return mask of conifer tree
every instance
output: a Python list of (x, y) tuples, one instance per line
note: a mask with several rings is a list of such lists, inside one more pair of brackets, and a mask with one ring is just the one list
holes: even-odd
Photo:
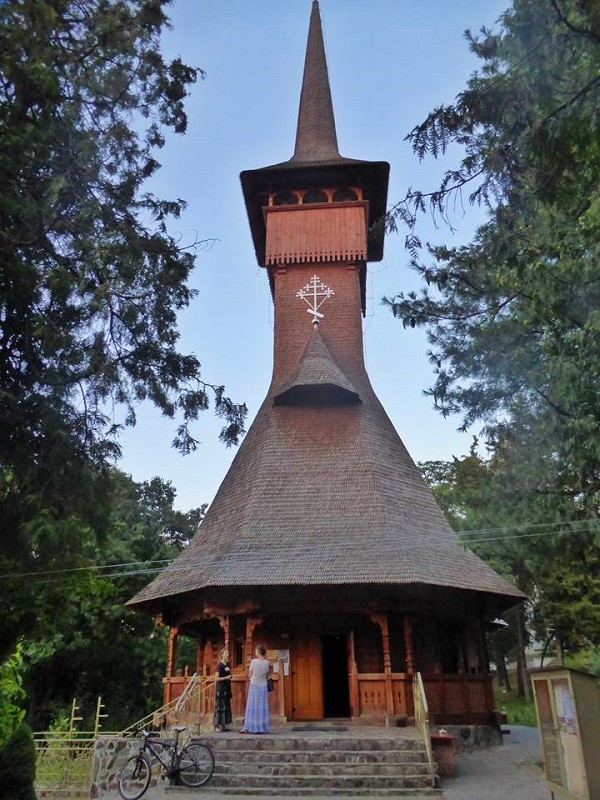
[[(488, 486), (487, 508), (498, 515), (491, 525), (505, 527), (572, 521), (559, 535), (521, 540), (519, 561), (544, 580), (544, 607), (558, 634), (577, 646), (577, 630), (598, 640), (597, 556), (600, 537), (600, 306), (600, 14), (595, 0), (513, 0), (495, 32), (483, 29), (478, 37), (466, 32), (470, 47), (483, 64), (454, 102), (436, 109), (408, 135), (418, 158), (442, 155), (450, 145), (460, 145), (465, 153), (459, 165), (446, 172), (439, 188), (432, 192), (413, 190), (390, 212), (389, 227), (407, 225), (412, 264), (423, 280), (421, 292), (401, 293), (383, 301), (406, 327), (425, 326), (436, 380), (428, 392), (442, 415), (461, 414), (463, 429), (479, 426), (492, 458), (494, 479)], [(468, 197), (471, 202), (483, 204), (488, 217), (468, 246), (420, 246), (417, 216), (428, 209), (448, 221), (457, 199)]]
[(6, 743), (0, 750), (0, 800), (36, 800), (36, 795), (34, 787), (36, 754), (31, 729), (24, 723), (20, 723)]
[[(168, 221), (179, 216), (185, 204), (181, 199), (163, 199), (149, 192), (144, 182), (160, 168), (157, 155), (169, 130), (182, 135), (188, 126), (183, 100), (200, 72), (179, 60), (164, 60), (159, 38), (168, 21), (164, 12), (169, 0), (6, 0), (0, 4), (0, 470), (0, 574), (33, 572), (77, 563), (82, 544), (102, 525), (107, 466), (119, 452), (115, 437), (121, 424), (134, 424), (136, 404), (147, 399), (178, 422), (174, 444), (186, 453), (197, 445), (189, 427), (212, 402), (225, 423), (221, 436), (226, 443), (236, 442), (243, 429), (245, 406), (231, 402), (221, 386), (205, 381), (197, 356), (178, 352), (177, 312), (188, 305), (193, 294), (187, 283), (195, 256), (169, 233)], [(34, 627), (62, 603), (39, 587), (33, 592), (26, 586), (2, 599), (0, 618), (0, 653), (10, 653), (17, 635)]]

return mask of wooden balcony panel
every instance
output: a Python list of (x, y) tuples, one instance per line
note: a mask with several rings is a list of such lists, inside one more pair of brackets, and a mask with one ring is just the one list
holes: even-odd
[(274, 207), (266, 210), (267, 226), (266, 249), (266, 265), (283, 265), (291, 263), (312, 263), (346, 261), (366, 261), (367, 250), (366, 203), (356, 202), (346, 205), (331, 205), (299, 206), (291, 208)]

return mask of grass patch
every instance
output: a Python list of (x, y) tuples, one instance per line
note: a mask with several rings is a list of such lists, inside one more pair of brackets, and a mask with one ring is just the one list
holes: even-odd
[(506, 692), (496, 689), (495, 693), (496, 701), (496, 708), (507, 714), (507, 724), (522, 725), (532, 727), (537, 727), (537, 717), (533, 698), (528, 702), (513, 692)]

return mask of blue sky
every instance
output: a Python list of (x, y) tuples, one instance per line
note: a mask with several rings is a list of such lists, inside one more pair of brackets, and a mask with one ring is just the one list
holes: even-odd
[[(266, 274), (256, 264), (239, 181), (239, 172), (286, 160), (292, 156), (311, 0), (176, 0), (170, 14), (173, 27), (164, 38), (164, 53), (206, 70), (206, 79), (195, 84), (188, 102), (189, 126), (185, 137), (171, 136), (158, 158), (163, 166), (150, 188), (162, 197), (184, 197), (189, 207), (171, 231), (186, 245), (196, 238), (213, 242), (199, 251), (191, 283), (200, 294), (180, 317), (180, 349), (199, 355), (205, 380), (225, 385), (231, 398), (248, 403), (250, 423), (267, 391), (272, 367), (273, 312)], [(509, 2), (502, 0), (321, 0), (320, 5), (340, 152), (348, 157), (391, 162), (389, 204), (403, 197), (408, 187), (437, 188), (444, 163), (419, 163), (403, 137), (436, 106), (453, 100), (477, 65), (462, 35), (466, 28), (492, 27)], [(415, 461), (456, 457), (468, 451), (474, 432), (457, 433), (458, 418), (442, 419), (422, 391), (433, 383), (424, 332), (404, 329), (380, 303), (381, 297), (418, 286), (403, 247), (403, 235), (387, 236), (383, 262), (369, 265), (367, 313), (364, 323), (366, 362), (373, 386)], [(145, 404), (138, 409), (138, 425), (120, 437), (124, 454), (119, 466), (139, 482), (158, 474), (177, 488), (177, 507), (185, 510), (211, 501), (236, 452), (218, 443), (219, 421), (206, 411), (193, 431), (201, 443), (196, 453), (184, 458), (171, 448), (176, 425)], [(454, 234), (424, 218), (418, 231), (425, 240), (458, 244), (469, 240), (483, 215), (469, 206), (454, 213)], [(460, 155), (454, 152), (445, 164), (455, 163)]]

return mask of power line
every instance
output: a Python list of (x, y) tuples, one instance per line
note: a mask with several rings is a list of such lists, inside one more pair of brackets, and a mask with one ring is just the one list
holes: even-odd
[[(126, 562), (114, 564), (98, 565), (90, 565), (83, 567), (68, 568), (64, 569), (46, 570), (34, 572), (18, 573), (18, 577), (35, 577), (49, 575), (58, 575), (86, 571), (105, 570), (125, 567), (130, 566), (136, 566), (142, 564), (148, 564), (171, 563), (174, 559), (164, 559), (160, 560), (154, 560), (131, 562)], [(8, 577), (12, 577), (15, 573), (9, 573), (5, 574), (0, 574), (0, 580)]]
[[(569, 522), (524, 524), (520, 526), (500, 528), (477, 529), (457, 532), (460, 544), (465, 545), (497, 541), (506, 541), (518, 539), (586, 533), (600, 531), (600, 520), (589, 519)], [(107, 570), (98, 577), (109, 579), (161, 572), (163, 566), (149, 566), (174, 564), (175, 559), (170, 559), (124, 562), (115, 564), (93, 565), (83, 567), (23, 573), (7, 573), (0, 575), (0, 580), (5, 579), (38, 578), (48, 576), (53, 576), (37, 582), (44, 583), (56, 581), (60, 576), (80, 572), (97, 572)], [(210, 562), (225, 560), (230, 557), (241, 558), (254, 553), (239, 551), (220, 554), (215, 553), (201, 555), (179, 565), (171, 566), (171, 572), (188, 570), (203, 566)], [(531, 533), (520, 533), (464, 539), (459, 537), (476, 533), (491, 533), (523, 529), (556, 527), (563, 525), (563, 529), (539, 531)], [(276, 553), (289, 554), (299, 549), (288, 545), (265, 545), (265, 551), (271, 554)], [(406, 547), (391, 547), (386, 543), (386, 554), (391, 555), (401, 554), (406, 551)], [(360, 551), (364, 546), (362, 542), (346, 542), (345, 547), (346, 551), (354, 549)], [(300, 547), (301, 552), (324, 548), (322, 543), (315, 543), (312, 547), (305, 545)], [(120, 570), (126, 567), (139, 567), (141, 568), (114, 572), (109, 570)], [(442, 532), (434, 532), (426, 535), (431, 536)]]

